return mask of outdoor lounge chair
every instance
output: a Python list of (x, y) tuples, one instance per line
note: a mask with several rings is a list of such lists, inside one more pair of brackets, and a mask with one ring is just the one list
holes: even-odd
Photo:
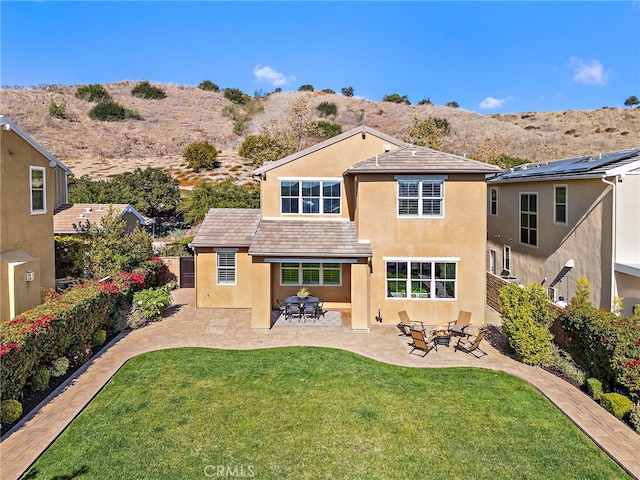
[(448, 322), (448, 330), (450, 335), (459, 336), (465, 336), (468, 334), (464, 331), (470, 324), (471, 312), (465, 311), (459, 311), (458, 318), (454, 321)]
[[(471, 354), (477, 358), (488, 354), (480, 349), (479, 346), (484, 337), (486, 332), (483, 330), (481, 330), (476, 337), (463, 337), (458, 339), (458, 343), (454, 346), (454, 351), (461, 350), (466, 353)], [(483, 355), (476, 355), (475, 351), (481, 352)]]
[(414, 350), (420, 350), (424, 352), (423, 357), (432, 349), (437, 347), (435, 346), (435, 342), (433, 342), (433, 338), (427, 339), (423, 330), (419, 330), (414, 328), (410, 328), (411, 336), (413, 340), (412, 349), (409, 353), (411, 354)]
[(407, 336), (411, 335), (409, 330), (412, 328), (419, 328), (423, 331), (425, 331), (425, 327), (423, 322), (419, 321), (414, 321), (410, 319), (408, 313), (404, 310), (397, 313), (400, 319), (400, 323), (396, 326), (403, 332), (404, 326), (408, 326), (410, 328), (406, 329), (406, 334)]

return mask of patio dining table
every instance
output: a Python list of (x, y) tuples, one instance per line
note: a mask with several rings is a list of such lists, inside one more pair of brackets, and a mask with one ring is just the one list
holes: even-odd
[(305, 297), (293, 296), (289, 296), (285, 298), (285, 311), (299, 312), (298, 315), (303, 316), (311, 316), (316, 319), (320, 301), (318, 297), (312, 296)]

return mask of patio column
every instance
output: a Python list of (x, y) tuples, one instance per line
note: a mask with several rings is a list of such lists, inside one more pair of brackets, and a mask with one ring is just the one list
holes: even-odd
[(271, 264), (263, 262), (262, 258), (253, 257), (252, 272), (252, 280), (253, 284), (252, 293), (252, 306), (251, 325), (253, 329), (271, 329)]
[(351, 264), (351, 326), (353, 330), (367, 330), (369, 326), (369, 267), (367, 263), (363, 263)]

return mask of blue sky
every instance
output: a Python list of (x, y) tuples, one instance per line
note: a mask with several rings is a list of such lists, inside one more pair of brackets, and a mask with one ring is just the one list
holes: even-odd
[(247, 93), (296, 90), (305, 83), (319, 90), (330, 88), (338, 92), (351, 85), (356, 96), (376, 101), (389, 94), (406, 95), (413, 105), (428, 97), (438, 106), (454, 100), (463, 108), (481, 113), (599, 109), (605, 106), (620, 107), (631, 94), (640, 97), (640, 1), (576, 2), (473, 1), (353, 2), (275, 2), (167, 1), (109, 2), (1, 1), (1, 80), (2, 85), (85, 84), (147, 79), (152, 82), (196, 86), (207, 78), (222, 87), (238, 88)]

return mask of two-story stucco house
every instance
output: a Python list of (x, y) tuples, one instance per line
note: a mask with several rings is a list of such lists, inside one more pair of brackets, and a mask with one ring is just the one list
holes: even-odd
[(616, 296), (623, 297), (624, 316), (631, 316), (634, 305), (640, 303), (640, 149), (615, 153), (524, 165), (504, 171), (488, 181), (488, 228), (489, 270), (517, 278), (522, 284), (539, 283), (549, 288), (551, 298), (563, 296), (568, 300), (574, 293), (576, 279), (584, 275), (592, 285), (592, 303), (598, 307), (610, 309)]
[(53, 213), (56, 207), (67, 202), (67, 177), (69, 169), (6, 117), (0, 116), (1, 133), (0, 162), (0, 281), (1, 302), (0, 320), (8, 320), (41, 303), (47, 289), (53, 289), (55, 285), (55, 257), (53, 223)]
[(261, 209), (211, 209), (191, 244), (196, 256), (196, 308), (250, 308), (253, 328), (269, 328), (277, 299), (294, 294), (303, 285), (324, 300), (325, 308), (350, 309), (352, 329), (366, 329), (377, 323), (392, 325), (398, 323), (398, 312), (406, 310), (412, 319), (435, 325), (443, 324), (456, 318), (459, 310), (470, 310), (473, 324), (484, 324), (485, 298), (486, 174), (498, 172), (495, 167), (446, 153), (413, 146), (368, 127), (359, 127), (285, 158), (262, 166), (253, 173), (261, 181)]

